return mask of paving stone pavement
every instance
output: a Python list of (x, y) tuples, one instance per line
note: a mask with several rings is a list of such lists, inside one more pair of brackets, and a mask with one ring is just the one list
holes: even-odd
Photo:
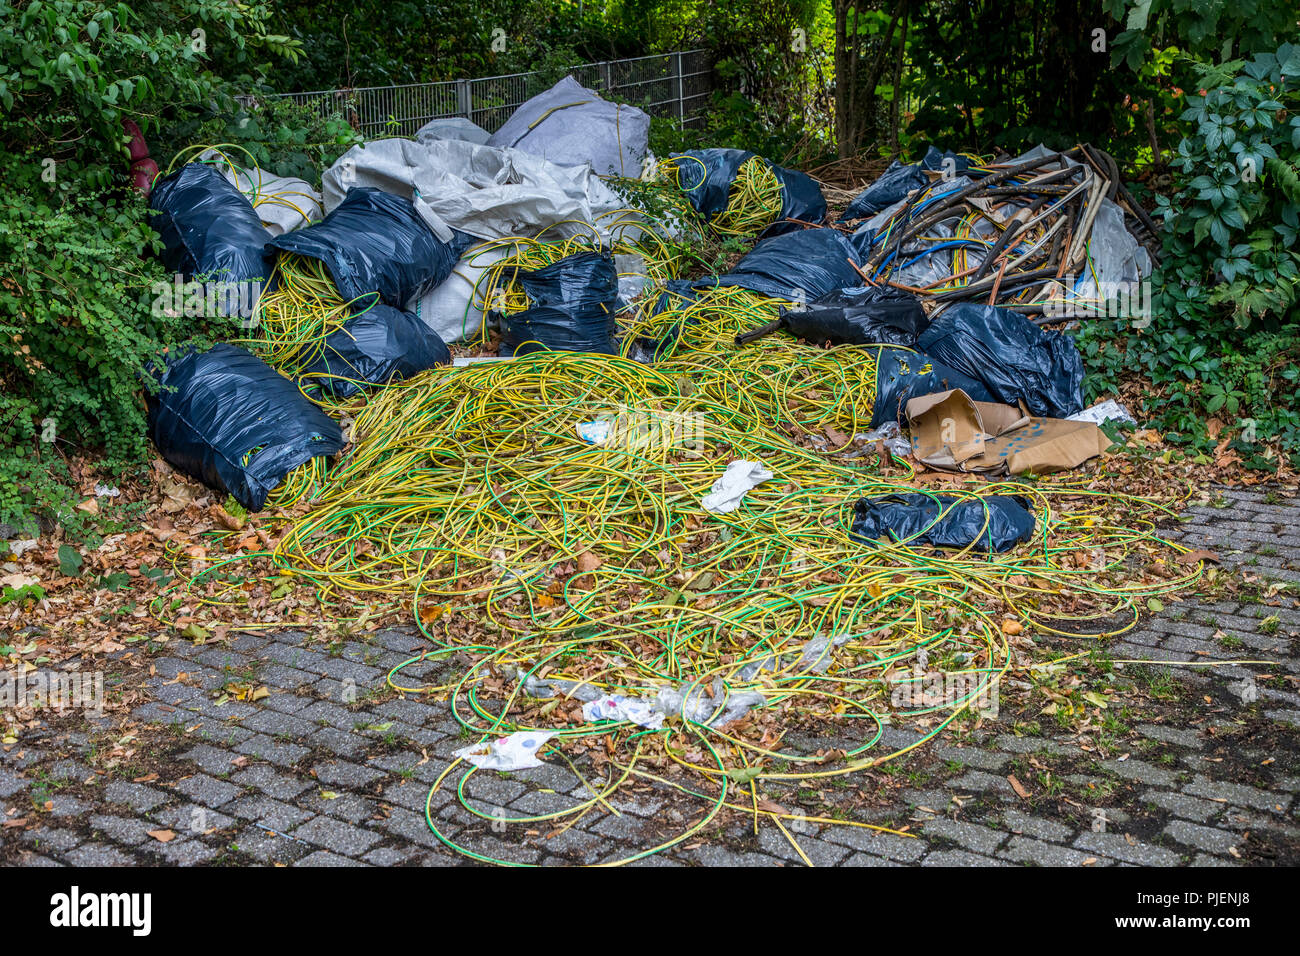
[[(837, 866), (1152, 865), (1229, 866), (1300, 862), (1300, 647), (1300, 503), (1289, 490), (1223, 491), (1211, 506), (1191, 508), (1168, 534), (1195, 548), (1211, 548), (1253, 581), (1252, 590), (1223, 601), (1190, 595), (1103, 647), (1099, 673), (1115, 660), (1266, 659), (1276, 667), (1167, 668), (1113, 664), (1113, 722), (1080, 734), (1038, 714), (1043, 701), (952, 733), (873, 773), (824, 785), (794, 784), (772, 796), (808, 814), (907, 829), (907, 835), (795, 819), (788, 838), (775, 827), (732, 815), (681, 846), (635, 865), (800, 865)], [(150, 728), (109, 772), (96, 767), (106, 749), (130, 749), (103, 720), (59, 717), (0, 752), (0, 808), (12, 825), (0, 830), (0, 862), (22, 865), (456, 865), (467, 861), (438, 842), (426, 823), (426, 808), (444, 834), (481, 854), (522, 862), (558, 865), (621, 859), (682, 829), (699, 817), (700, 806), (665, 788), (642, 784), (610, 800), (618, 814), (592, 812), (567, 829), (506, 823), (499, 818), (564, 810), (586, 794), (579, 779), (559, 764), (512, 775), (477, 773), (465, 789), (486, 817), (469, 816), (445, 786), (430, 798), (430, 787), (463, 739), (446, 703), (399, 696), (385, 685), (386, 670), (424, 648), (417, 634), (384, 631), (333, 646), (304, 646), (300, 633), (235, 635), (216, 647), (171, 640), (156, 653), (133, 717)], [(269, 695), (252, 703), (214, 700), (214, 692), (233, 681), (266, 685)], [(428, 663), (413, 672), (433, 682), (452, 665)], [(894, 747), (916, 738), (892, 726), (881, 743)], [(1145, 694), (1125, 703), (1130, 684)]]

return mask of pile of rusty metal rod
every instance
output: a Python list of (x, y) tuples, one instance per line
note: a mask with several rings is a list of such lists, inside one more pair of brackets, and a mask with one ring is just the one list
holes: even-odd
[(1093, 263), (1090, 241), (1099, 212), (1109, 201), (1123, 211), (1128, 230), (1153, 256), (1158, 251), (1156, 225), (1123, 185), (1113, 157), (1089, 145), (1083, 145), (1020, 162), (971, 166), (958, 176), (934, 174), (931, 182), (870, 222), (869, 246), (861, 271), (867, 282), (895, 287), (917, 294), (930, 307), (953, 301), (983, 301), (1033, 313), (1069, 294), (1069, 279), (1091, 274), (1097, 290), (1102, 284)]

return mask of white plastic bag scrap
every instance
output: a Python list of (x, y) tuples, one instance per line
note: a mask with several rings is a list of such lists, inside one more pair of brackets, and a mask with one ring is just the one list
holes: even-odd
[(579, 438), (588, 444), (603, 445), (608, 439), (612, 425), (612, 421), (599, 419), (575, 424), (575, 430)]
[(572, 681), (561, 678), (543, 679), (529, 673), (524, 668), (517, 668), (514, 674), (515, 680), (521, 682), (523, 692), (530, 697), (546, 699), (559, 695), (576, 698), (583, 701), (592, 701), (602, 696), (600, 692), (590, 684)]
[(843, 456), (847, 458), (861, 457), (874, 452), (876, 442), (883, 441), (890, 453), (896, 457), (904, 458), (912, 453), (912, 444), (910, 439), (902, 435), (899, 424), (891, 419), (877, 428), (864, 433), (858, 433), (853, 436), (854, 441), (863, 443), (862, 447)]
[(1133, 425), (1137, 424), (1126, 407), (1113, 399), (1108, 399), (1068, 417), (1068, 420), (1094, 423), (1100, 425), (1108, 421), (1113, 421)]
[(625, 697), (621, 695), (606, 695), (583, 705), (583, 718), (590, 722), (606, 720), (617, 721), (628, 721), (649, 729), (660, 729), (665, 721), (665, 714), (657, 710), (652, 702)]
[(711, 492), (702, 499), (702, 506), (710, 512), (719, 514), (728, 513), (739, 507), (748, 491), (773, 477), (773, 473), (767, 470), (761, 463), (744, 460), (737, 460), (730, 463), (722, 476), (714, 482)]
[(207, 150), (199, 157), (202, 162), (214, 162), (220, 166), (223, 176), (247, 197), (271, 236), (279, 236), (323, 218), (324, 211), (320, 192), (305, 180), (289, 177), (279, 177), (257, 167), (236, 170), (227, 164), (215, 150)]
[(533, 768), (543, 765), (537, 755), (549, 740), (555, 736), (553, 732), (523, 731), (489, 741), (485, 741), (455, 751), (454, 755), (480, 769), (509, 771)]
[(489, 145), (515, 147), (559, 164), (570, 166), (588, 164), (598, 175), (637, 178), (642, 174), (643, 161), (647, 153), (650, 117), (637, 107), (605, 101), (596, 92), (581, 85), (572, 76), (566, 76), (551, 88), (522, 104), (489, 140)]
[(38, 543), (38, 539), (33, 538), (29, 539), (17, 539), (6, 542), (10, 551), (14, 557), (20, 557), (27, 551), (36, 547)]
[(704, 687), (696, 683), (684, 683), (678, 686), (666, 686), (659, 688), (652, 705), (654, 710), (668, 717), (719, 727), (744, 716), (751, 709), (765, 703), (766, 699), (761, 693), (754, 691), (731, 693), (719, 678), (714, 680), (711, 687)]
[(751, 680), (763, 671), (774, 672), (783, 670), (790, 674), (815, 673), (820, 674), (825, 672), (831, 662), (830, 650), (841, 646), (850, 640), (850, 635), (841, 635), (833, 638), (819, 637), (808, 640), (798, 649), (799, 659), (794, 661), (794, 651), (783, 651), (778, 655), (769, 655), (745, 664), (737, 674), (742, 681)]

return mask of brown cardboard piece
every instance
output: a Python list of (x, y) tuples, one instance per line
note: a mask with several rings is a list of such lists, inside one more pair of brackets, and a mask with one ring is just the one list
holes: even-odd
[(914, 458), (935, 469), (996, 475), (1031, 473), (1041, 474), (1074, 468), (1108, 449), (1111, 442), (1094, 423), (1028, 416), (1022, 407), (972, 401), (963, 390), (957, 389), (910, 399), (905, 408), (910, 423)]

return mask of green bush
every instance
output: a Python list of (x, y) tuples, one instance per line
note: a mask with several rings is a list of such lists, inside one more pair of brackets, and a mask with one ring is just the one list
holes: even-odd
[[(1139, 370), (1157, 389), (1147, 396), (1147, 412), (1169, 438), (1204, 453), (1225, 440), (1250, 467), (1275, 470), (1279, 452), (1300, 466), (1300, 411), (1293, 406), (1300, 375), (1300, 245), (1300, 178), (1300, 47), (1284, 44), (1278, 50), (1212, 67), (1196, 63), (1197, 92), (1189, 96), (1181, 120), (1189, 126), (1172, 163), (1181, 176), (1174, 195), (1157, 197), (1157, 212), (1164, 219), (1163, 258), (1153, 278), (1153, 309), (1151, 326), (1138, 330), (1098, 321), (1087, 322), (1078, 339), (1090, 368), (1089, 389), (1094, 396), (1111, 392), (1124, 372)], [(1226, 426), (1212, 438), (1205, 424), (1214, 415)]]
[[(123, 118), (135, 119), (150, 138), (166, 126), (239, 113), (231, 92), (257, 84), (264, 69), (255, 62), (260, 53), (293, 54), (290, 40), (265, 34), (265, 6), (208, 0), (114, 4), (76, 0), (35, 0), (20, 7), (0, 0), (0, 227), (0, 520), (30, 526), (33, 515), (59, 520), (74, 535), (86, 531), (84, 512), (75, 511), (68, 457), (88, 453), (114, 473), (139, 464), (146, 453), (142, 371), (162, 348), (197, 338), (229, 335), (228, 319), (192, 320), (153, 309), (152, 283), (169, 278), (153, 255), (159, 245), (142, 199), (129, 188)], [(228, 83), (208, 68), (217, 61), (238, 78)]]
[(275, 174), (303, 179), (319, 188), (322, 173), (350, 148), (365, 139), (340, 114), (324, 115), (315, 109), (298, 105), (293, 100), (259, 97), (254, 105), (231, 114), (214, 113), (169, 126), (166, 138), (160, 140), (154, 152), (172, 162), (180, 150), (199, 145), (232, 144), (240, 148), (227, 153), (233, 161), (242, 165), (253, 164)]
[(1241, 329), (1264, 317), (1284, 318), (1296, 303), (1300, 263), (1297, 235), (1300, 225), (1300, 47), (1287, 44), (1272, 52), (1214, 67), (1197, 64), (1198, 81), (1204, 92), (1189, 96), (1181, 120), (1193, 125), (1181, 142), (1171, 165), (1183, 173), (1183, 185), (1173, 196), (1157, 198), (1157, 211), (1163, 216), (1167, 233), (1168, 275), (1162, 295), (1181, 320), (1199, 324), (1226, 306)]

